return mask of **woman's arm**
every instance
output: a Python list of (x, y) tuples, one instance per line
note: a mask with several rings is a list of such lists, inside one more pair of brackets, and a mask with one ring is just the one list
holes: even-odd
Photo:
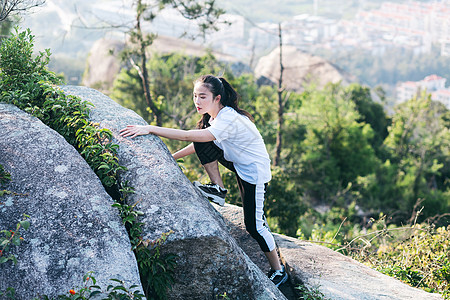
[(140, 135), (153, 134), (163, 137), (176, 140), (196, 142), (207, 142), (215, 140), (215, 137), (211, 134), (209, 130), (205, 129), (191, 130), (184, 130), (176, 129), (161, 127), (150, 125), (143, 126), (139, 125), (128, 125), (127, 127), (120, 130), (120, 135), (124, 137), (129, 137), (133, 138)]
[(183, 157), (196, 153), (195, 152), (194, 144), (193, 143), (189, 144), (189, 145), (173, 154), (173, 158), (176, 160)]

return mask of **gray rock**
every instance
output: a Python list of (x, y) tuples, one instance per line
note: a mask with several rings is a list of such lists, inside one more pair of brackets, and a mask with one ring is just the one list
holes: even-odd
[(113, 133), (115, 140), (121, 147), (118, 154), (120, 164), (128, 168), (122, 179), (128, 180), (136, 192), (129, 200), (130, 204), (138, 202), (137, 209), (144, 212), (144, 216), (141, 220), (144, 224), (145, 239), (156, 240), (161, 234), (170, 230), (174, 231), (162, 248), (163, 253), (174, 253), (178, 255), (176, 274), (176, 281), (169, 295), (169, 299), (214, 299), (225, 292), (231, 299), (286, 299), (280, 292), (256, 266), (252, 263), (230, 235), (222, 218), (207, 200), (199, 195), (177, 165), (164, 143), (157, 137), (152, 135), (140, 136), (134, 139), (124, 138), (118, 135), (119, 130), (129, 124), (147, 125), (145, 121), (134, 112), (124, 108), (96, 90), (84, 87), (66, 86), (62, 89), (69, 94), (78, 96), (94, 104), (95, 108), (91, 110), (90, 120), (99, 123), (101, 127), (110, 129)]
[(39, 294), (51, 297), (68, 293), (70, 289), (81, 286), (83, 275), (92, 270), (99, 286), (106, 288), (112, 278), (124, 280), (127, 286), (135, 284), (140, 286), (139, 274), (128, 236), (116, 209), (111, 207), (113, 201), (105, 191), (98, 178), (74, 148), (70, 145), (56, 132), (46, 126), (39, 120), (23, 112), (14, 106), (0, 103), (0, 162), (11, 175), (12, 181), (8, 184), (7, 189), (21, 195), (8, 195), (0, 198), (0, 230), (14, 230), (24, 213), (30, 215), (30, 228), (22, 233), (24, 241), (20, 246), (11, 248), (11, 253), (15, 254), (18, 261), (17, 266), (9, 262), (0, 265), (0, 291), (12, 286), (16, 291), (17, 299), (31, 299)]
[[(325, 299), (340, 300), (395, 300), (418, 299), (425, 300), (442, 299), (440, 295), (428, 293), (422, 290), (412, 287), (393, 278), (380, 273), (350, 258), (328, 248), (278, 234), (274, 235), (282, 259), (289, 271), (291, 280), (295, 286), (302, 284), (311, 291), (317, 291), (323, 294)], [(232, 232), (234, 237), (239, 241), (244, 242), (241, 247), (246, 250), (246, 240), (242, 236), (242, 231), (235, 229), (243, 226), (239, 220), (243, 217), (241, 208), (230, 205), (223, 207), (217, 207), (218, 210), (231, 225), (235, 228)], [(257, 262), (261, 259), (257, 256), (251, 256), (252, 260)]]

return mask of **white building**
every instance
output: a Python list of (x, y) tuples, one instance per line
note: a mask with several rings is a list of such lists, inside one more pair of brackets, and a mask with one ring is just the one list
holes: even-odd
[(398, 103), (402, 103), (407, 101), (413, 98), (418, 92), (420, 88), (417, 82), (409, 81), (405, 82), (402, 82), (397, 85), (396, 90), (396, 102)]
[(396, 102), (399, 103), (405, 102), (411, 99), (422, 91), (426, 91), (432, 94), (432, 100), (441, 102), (446, 105), (446, 107), (450, 109), (450, 89), (445, 88), (446, 79), (434, 74), (424, 78), (423, 80), (414, 82), (412, 81), (402, 82), (397, 85), (396, 92)]
[(450, 89), (442, 89), (432, 93), (432, 100), (441, 102), (442, 103), (449, 109), (450, 109)]

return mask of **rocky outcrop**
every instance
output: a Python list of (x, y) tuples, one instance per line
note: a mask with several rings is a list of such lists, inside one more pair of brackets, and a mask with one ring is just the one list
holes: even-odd
[(86, 64), (86, 70), (83, 76), (83, 85), (89, 86), (97, 89), (101, 91), (106, 91), (111, 88), (114, 80), (119, 73), (121, 67), (121, 63), (119, 57), (119, 53), (124, 49), (125, 45), (124, 43), (117, 40), (102, 38), (94, 43), (90, 51)]
[(16, 292), (16, 299), (32, 299), (39, 294), (53, 298), (81, 285), (83, 276), (93, 270), (98, 285), (106, 289), (112, 278), (124, 280), (127, 286), (140, 284), (137, 266), (126, 231), (115, 208), (110, 207), (114, 203), (105, 191), (98, 178), (74, 148), (70, 145), (57, 133), (37, 119), (23, 112), (14, 106), (0, 103), (0, 162), (11, 175), (12, 179), (7, 188), (17, 194), (0, 197), (0, 230), (14, 230), (24, 213), (30, 216), (30, 229), (21, 232), (24, 240), (20, 246), (10, 248), (17, 258), (17, 265), (9, 262), (0, 265), (0, 292), (11, 286)]
[(114, 142), (120, 145), (118, 155), (120, 164), (126, 166), (128, 170), (121, 179), (129, 181), (135, 192), (128, 201), (137, 204), (137, 209), (145, 213), (141, 220), (144, 224), (144, 239), (155, 240), (164, 232), (174, 231), (162, 248), (163, 253), (174, 253), (178, 255), (176, 274), (176, 281), (169, 295), (169, 299), (214, 299), (225, 292), (231, 299), (286, 299), (280, 292), (248, 257), (231, 237), (221, 216), (208, 201), (199, 195), (181, 171), (164, 144), (158, 137), (152, 135), (142, 136), (132, 139), (120, 137), (117, 132), (129, 124), (147, 124), (144, 120), (132, 111), (124, 108), (96, 90), (84, 87), (67, 86), (62, 88), (66, 93), (79, 96), (84, 100), (91, 102), (96, 107), (91, 110), (90, 119), (99, 123), (101, 127), (110, 129), (114, 136)]
[[(283, 86), (288, 89), (301, 92), (307, 84), (314, 84), (318, 87), (321, 88), (330, 82), (334, 83), (341, 82), (344, 84), (357, 81), (357, 79), (347, 74), (322, 58), (306, 53), (302, 52), (293, 46), (283, 46), (282, 51), (282, 55), (284, 71), (283, 72)], [(254, 72), (259, 84), (265, 85), (278, 84), (280, 73), (280, 50), (279, 46), (267, 55), (259, 59)]]
[[(410, 299), (433, 300), (442, 299), (440, 295), (428, 293), (422, 290), (411, 287), (395, 279), (380, 273), (350, 258), (325, 247), (282, 235), (274, 234), (275, 239), (282, 259), (289, 270), (291, 283), (295, 286), (303, 285), (310, 291), (320, 292), (326, 299), (341, 300), (404, 300)], [(227, 204), (223, 207), (215, 206), (226, 220), (232, 234), (244, 251), (253, 247), (253, 241), (247, 239), (247, 234), (244, 230), (242, 208)], [(264, 267), (264, 263), (259, 255), (255, 255), (251, 252), (247, 252), (252, 260), (257, 264)]]

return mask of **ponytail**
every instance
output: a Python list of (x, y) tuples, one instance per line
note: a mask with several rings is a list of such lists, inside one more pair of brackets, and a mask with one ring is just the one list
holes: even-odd
[[(234, 109), (238, 113), (247, 117), (248, 117), (253, 123), (254, 119), (251, 114), (244, 110), (239, 108), (238, 103), (239, 97), (240, 97), (236, 91), (225, 78), (221, 77), (219, 78), (212, 75), (203, 75), (193, 83), (202, 83), (213, 94), (213, 98), (219, 95), (221, 96), (220, 100), (221, 104), (225, 107), (230, 107)], [(197, 124), (197, 128), (201, 129), (205, 128), (209, 126), (209, 121), (211, 117), (209, 114), (205, 113), (202, 117)]]

